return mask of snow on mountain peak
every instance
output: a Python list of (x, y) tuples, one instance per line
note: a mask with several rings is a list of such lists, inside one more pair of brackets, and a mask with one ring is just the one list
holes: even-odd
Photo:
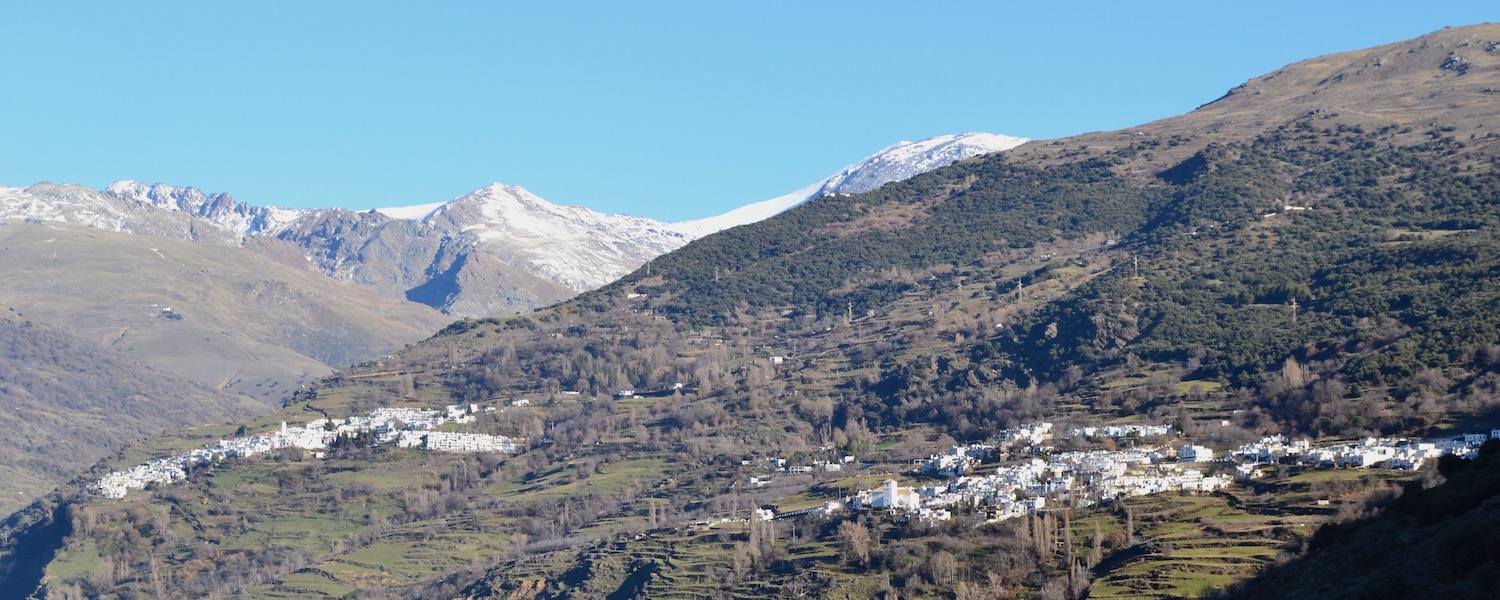
[(892, 145), (848, 167), (826, 180), (820, 195), (832, 193), (862, 193), (874, 190), (887, 183), (903, 180), (965, 159), (1010, 149), (1029, 141), (1031, 139), (986, 133), (961, 133), (935, 137), (915, 142), (902, 141)]
[(97, 191), (78, 185), (41, 183), (25, 188), (0, 188), (0, 220), (28, 220), (71, 223), (111, 231), (124, 231), (129, 229), (135, 215), (126, 207), (120, 206), (109, 197)]
[(438, 209), (446, 204), (446, 202), (432, 203), (408, 206), (377, 208), (372, 210), (378, 213), (395, 219), (412, 220), (420, 221), (425, 219)]
[(40, 184), (25, 189), (0, 187), (0, 220), (63, 221), (103, 229), (229, 244), (244, 243), (247, 237), (268, 236), (295, 244), (328, 275), (388, 288), (391, 293), (407, 294), (428, 285), (436, 307), (459, 306), (495, 310), (496, 285), (508, 285), (515, 268), (547, 283), (535, 298), (557, 293), (561, 286), (578, 292), (597, 288), (692, 240), (726, 228), (763, 220), (801, 203), (827, 194), (863, 192), (971, 157), (1012, 148), (1029, 140), (1002, 135), (967, 133), (894, 144), (830, 176), (784, 196), (746, 206), (715, 217), (672, 224), (639, 217), (606, 214), (583, 207), (553, 204), (518, 186), (495, 183), (441, 203), (385, 208), (356, 213), (341, 209), (319, 210), (290, 209), (244, 204), (223, 193), (207, 194), (195, 188), (120, 180), (99, 191), (80, 186)]
[(496, 250), (499, 255), (515, 257), (517, 266), (579, 291), (596, 288), (622, 276), (646, 261), (686, 244), (689, 238), (670, 229), (667, 224), (650, 219), (625, 215), (610, 215), (580, 206), (564, 206), (551, 203), (518, 186), (497, 183), (474, 191), (437, 207), (422, 220), (435, 228), (460, 232), (473, 238), (477, 244)]
[(233, 198), (226, 194), (207, 195), (197, 188), (172, 186), (160, 183), (149, 185), (130, 180), (121, 180), (109, 184), (104, 191), (121, 199), (147, 205), (187, 212), (204, 216), (205, 206), (215, 202), (234, 203)]
[(916, 142), (901, 141), (863, 159), (822, 180), (783, 196), (747, 205), (717, 216), (670, 224), (671, 229), (693, 238), (699, 238), (721, 230), (764, 220), (809, 200), (833, 193), (861, 193), (873, 190), (887, 183), (902, 180), (973, 157), (1011, 149), (1033, 140), (997, 134), (973, 132), (934, 137)]
[(236, 201), (227, 193), (206, 194), (197, 188), (189, 187), (180, 187), (159, 183), (149, 185), (128, 179), (112, 182), (103, 191), (107, 194), (128, 202), (170, 210), (183, 212), (206, 219), (239, 235), (255, 235), (275, 230), (296, 219), (303, 211), (266, 206), (255, 206)]

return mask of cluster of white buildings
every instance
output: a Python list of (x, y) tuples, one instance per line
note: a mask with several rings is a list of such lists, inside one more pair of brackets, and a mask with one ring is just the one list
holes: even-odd
[(159, 459), (143, 465), (138, 465), (127, 470), (111, 472), (93, 486), (96, 493), (109, 498), (123, 498), (129, 488), (139, 489), (152, 484), (166, 484), (186, 478), (186, 468), (197, 463), (185, 454), (163, 459)]
[(1259, 465), (1264, 464), (1274, 464), (1285, 458), (1301, 456), (1311, 450), (1311, 443), (1307, 440), (1301, 440), (1289, 441), (1285, 436), (1277, 435), (1263, 438), (1256, 442), (1241, 445), (1229, 453), (1233, 460), (1241, 464)]
[[(940, 516), (949, 509), (962, 506), (983, 508), (995, 521), (1027, 514), (1044, 507), (1046, 490), (1060, 486), (1064, 491), (1068, 487), (1066, 482), (1048, 480), (1047, 462), (1034, 458), (1017, 465), (998, 468), (995, 472), (982, 476), (959, 476), (945, 483), (925, 485), (919, 488), (926, 508), (934, 516)], [(924, 517), (920, 510), (915, 516), (926, 521), (943, 520)]]
[[(1146, 468), (1137, 474), (1127, 474), (1100, 480), (1094, 488), (1101, 498), (1118, 498), (1172, 492), (1190, 492), (1195, 493), (1216, 491), (1229, 486), (1231, 478), (1223, 475), (1206, 475), (1199, 469), (1185, 468), (1179, 464), (1167, 463)], [(1080, 499), (1080, 505), (1091, 504), (1087, 499)]]
[(1052, 432), (1053, 424), (1049, 422), (1040, 422), (1042, 423), (1029, 424), (1000, 431), (993, 438), (996, 445), (1000, 447), (1025, 446), (1039, 446), (1052, 438)]
[(347, 419), (318, 419), (296, 427), (281, 423), (277, 430), (217, 442), (195, 450), (107, 474), (91, 487), (99, 495), (110, 498), (123, 498), (130, 489), (142, 489), (151, 484), (168, 484), (185, 479), (188, 470), (193, 466), (210, 464), (227, 458), (251, 457), (284, 448), (294, 448), (313, 451), (315, 457), (341, 437), (372, 433), (376, 443), (393, 443), (400, 447), (422, 448), (448, 452), (514, 454), (525, 441), (504, 436), (433, 431), (446, 423), (472, 423), (481, 409), (478, 405), (449, 405), (442, 411), (400, 407), (377, 408), (366, 416), (352, 416)]
[(1449, 438), (1422, 439), (1394, 438), (1365, 438), (1358, 441), (1317, 448), (1310, 448), (1301, 455), (1302, 464), (1326, 468), (1331, 467), (1365, 468), (1380, 465), (1395, 469), (1415, 470), (1421, 468), (1426, 462), (1448, 454), (1453, 454), (1465, 458), (1473, 458), (1484, 443), (1491, 439), (1500, 439), (1500, 428), (1487, 433), (1470, 433)]
[[(985, 475), (969, 475), (988, 445), (955, 446), (949, 453), (932, 457), (922, 468), (929, 473), (948, 472), (949, 481), (905, 488), (890, 479), (880, 488), (858, 492), (849, 504), (856, 509), (883, 509), (928, 522), (946, 521), (955, 507), (967, 507), (982, 511), (993, 521), (1021, 517), (1046, 507), (1049, 498), (1073, 506), (1086, 506), (1100, 500), (1167, 492), (1210, 492), (1227, 486), (1231, 480), (1227, 476), (1209, 475), (1178, 458), (1170, 449), (1137, 448), (1121, 451), (1098, 450), (1054, 453), (1046, 461), (1034, 457), (1015, 465), (1003, 466)], [(1043, 428), (1007, 429), (1006, 440), (1023, 436), (1042, 441)], [(1200, 448), (1199, 452), (1211, 454), (1210, 450)], [(1019, 431), (1030, 432), (1019, 436), (1013, 432)]]
[(423, 446), (426, 450), (460, 453), (491, 453), (514, 454), (521, 450), (517, 439), (504, 436), (469, 433), (445, 432), (430, 432), (424, 435), (425, 444)]
[(1133, 437), (1142, 438), (1166, 436), (1172, 433), (1171, 425), (1109, 425), (1107, 426), (1089, 426), (1069, 428), (1065, 434), (1072, 437), (1099, 438), (1104, 437), (1120, 439)]
[(1472, 458), (1486, 441), (1500, 438), (1500, 428), (1487, 433), (1470, 433), (1448, 438), (1422, 439), (1398, 438), (1368, 438), (1313, 448), (1308, 440), (1289, 441), (1283, 436), (1266, 437), (1257, 442), (1243, 445), (1231, 451), (1227, 456), (1244, 476), (1253, 476), (1256, 466), (1289, 461), (1316, 468), (1366, 468), (1380, 466), (1393, 469), (1412, 470), (1420, 469), (1426, 462), (1448, 454), (1454, 454), (1464, 458)]
[(982, 444), (973, 444), (966, 446), (954, 446), (948, 453), (930, 456), (927, 460), (921, 463), (920, 471), (926, 474), (945, 477), (951, 477), (965, 475), (994, 453), (994, 446)]
[[(950, 477), (946, 482), (904, 488), (894, 478), (875, 489), (858, 492), (849, 502), (851, 508), (890, 510), (907, 517), (930, 522), (948, 520), (954, 507), (969, 507), (986, 512), (991, 521), (1020, 517), (1043, 508), (1049, 499), (1080, 506), (1127, 497), (1170, 492), (1209, 493), (1229, 486), (1231, 472), (1244, 479), (1258, 475), (1260, 466), (1290, 460), (1316, 468), (1364, 468), (1378, 465), (1398, 469), (1418, 469), (1427, 461), (1450, 453), (1471, 458), (1486, 441), (1500, 438), (1500, 428), (1487, 434), (1475, 433), (1440, 439), (1370, 438), (1315, 448), (1306, 440), (1289, 441), (1285, 436), (1273, 436), (1217, 454), (1212, 448), (1196, 444), (1133, 448), (1121, 451), (1096, 450), (1052, 453), (1045, 461), (1034, 457), (1016, 465), (1000, 467), (987, 475), (971, 475), (977, 465), (993, 455), (994, 446), (980, 444), (953, 447), (948, 453), (932, 456), (919, 467), (924, 474)], [(1036, 455), (1053, 449), (1042, 444), (1050, 439), (1051, 424), (1043, 423), (1005, 430), (993, 438), (1000, 447), (1027, 446)], [(1170, 426), (1073, 427), (1065, 433), (1071, 436), (1143, 437), (1169, 435)], [(1227, 474), (1208, 474), (1203, 467), (1206, 463)]]

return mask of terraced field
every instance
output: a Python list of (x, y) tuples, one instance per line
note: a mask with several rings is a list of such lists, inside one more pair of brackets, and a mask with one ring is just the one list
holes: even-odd
[[(639, 597), (684, 600), (731, 595), (736, 598), (763, 599), (794, 597), (869, 598), (878, 588), (878, 579), (859, 575), (839, 565), (835, 545), (821, 541), (798, 546), (786, 555), (783, 571), (736, 574), (734, 567), (736, 547), (747, 539), (746, 523), (721, 523), (708, 527), (656, 530), (621, 539), (600, 541), (567, 558), (554, 555), (531, 556), (510, 561), (495, 570), (507, 574), (480, 592), (482, 597), (532, 598), (538, 595), (552, 597), (567, 594), (583, 597)], [(801, 576), (786, 577), (789, 573), (801, 570)]]
[[(1248, 577), (1276, 560), (1284, 550), (1297, 548), (1307, 536), (1363, 491), (1410, 477), (1402, 472), (1370, 470), (1344, 471), (1307, 471), (1210, 496), (1160, 495), (1130, 499), (1125, 502), (1135, 526), (1132, 545), (1107, 557), (1094, 569), (1095, 581), (1090, 598), (1154, 598), (1195, 597)], [(1075, 540), (1097, 525), (1105, 532), (1124, 536), (1124, 508), (1109, 512), (1091, 514), (1075, 522)], [(1274, 491), (1274, 497), (1258, 496)]]

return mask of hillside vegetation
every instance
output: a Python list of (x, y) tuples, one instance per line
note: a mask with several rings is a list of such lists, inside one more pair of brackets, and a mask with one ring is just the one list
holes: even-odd
[(1298, 561), (1279, 566), (1237, 587), (1226, 598), (1320, 599), (1366, 599), (1426, 597), (1490, 599), (1500, 583), (1500, 516), (1494, 508), (1494, 498), (1500, 495), (1500, 444), (1490, 443), (1475, 460), (1447, 460), (1439, 466), (1447, 482), (1429, 489), (1413, 483), (1381, 515), (1347, 523), (1325, 525), (1310, 539), (1308, 555)]
[(62, 332), (31, 321), (7, 308), (0, 312), (0, 396), (6, 409), (0, 412), (0, 428), (9, 433), (0, 439), (1, 510), (11, 513), (112, 453), (137, 440), (196, 423), (242, 419), (263, 409), (249, 398), (214, 391), (117, 356)]
[[(463, 320), (390, 358), (345, 370), (291, 396), (278, 414), (245, 425), (247, 433), (388, 406), (493, 405), (469, 430), (528, 439), (516, 456), (432, 454), (405, 448), (342, 445), (320, 460), (296, 451), (197, 469), (184, 482), (105, 501), (70, 486), (17, 514), (1, 530), (0, 593), (123, 597), (592, 598), (669, 597), (1180, 597), (1222, 589), (1299, 550), (1318, 525), (1351, 520), (1395, 488), (1420, 496), (1439, 476), (1375, 471), (1363, 476), (1276, 467), (1262, 480), (1209, 495), (1159, 495), (1090, 507), (1060, 506), (1020, 519), (985, 524), (982, 511), (962, 509), (938, 526), (876, 512), (767, 523), (746, 518), (758, 506), (806, 510), (909, 473), (912, 461), (1025, 421), (1167, 423), (1188, 440), (1223, 449), (1273, 431), (1329, 438), (1376, 434), (1434, 435), (1490, 425), (1500, 416), (1500, 315), (1496, 315), (1500, 206), (1500, 122), (1500, 26), (1444, 30), (1413, 42), (1308, 61), (1259, 79), (1192, 114), (1119, 132), (1029, 144), (1009, 154), (971, 160), (865, 194), (822, 197), (771, 220), (704, 238), (576, 300), (517, 318)], [(100, 466), (118, 468), (227, 436), (230, 428), (206, 428), (152, 440)], [(801, 466), (854, 456), (849, 468), (763, 476), (776, 458)], [(29, 563), (21, 545), (40, 538), (57, 552)]]

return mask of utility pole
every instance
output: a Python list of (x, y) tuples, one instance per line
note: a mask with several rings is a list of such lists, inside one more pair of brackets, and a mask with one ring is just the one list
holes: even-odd
[(847, 305), (846, 320), (846, 325), (852, 324), (852, 301), (849, 301)]
[(1295, 297), (1290, 298), (1290, 303), (1292, 314), (1292, 323), (1296, 324), (1298, 315), (1298, 305)]
[(1018, 278), (1016, 281), (1016, 300), (1019, 301), (1022, 299), (1022, 283)]
[(1133, 264), (1133, 279), (1139, 280), (1139, 271), (1138, 267), (1139, 265), (1139, 261), (1138, 256), (1132, 256)]

